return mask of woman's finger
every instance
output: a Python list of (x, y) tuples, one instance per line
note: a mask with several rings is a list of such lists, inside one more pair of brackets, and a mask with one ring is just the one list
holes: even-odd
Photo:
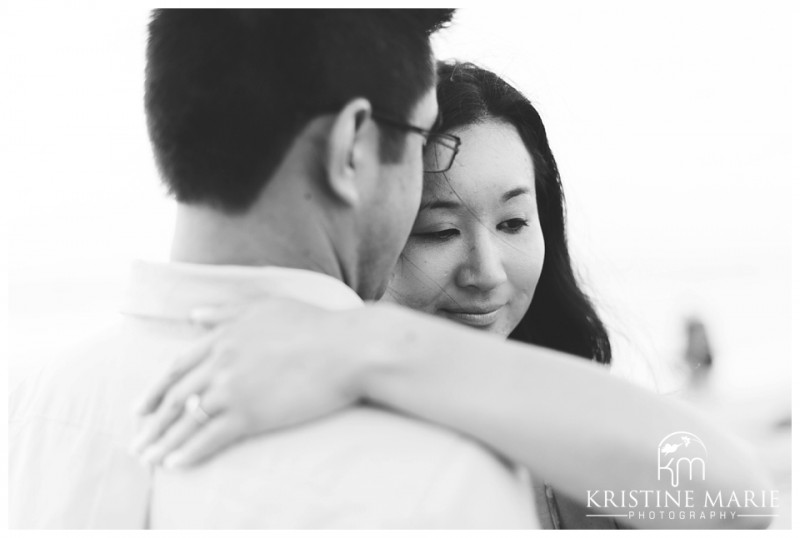
[(147, 448), (141, 455), (141, 460), (148, 465), (158, 465), (167, 454), (181, 447), (186, 440), (205, 426), (207, 422), (214, 420), (214, 418), (201, 416), (186, 410), (169, 428), (158, 440)]
[(243, 429), (240, 422), (236, 420), (231, 414), (222, 414), (186, 440), (182, 447), (167, 455), (162, 462), (166, 469), (187, 467), (201, 462), (217, 454), (243, 437)]
[[(146, 422), (134, 441), (132, 447), (133, 453), (140, 452), (148, 446), (157, 442), (180, 417), (184, 412), (184, 408), (189, 397), (194, 394), (202, 394), (209, 386), (213, 378), (213, 372), (210, 363), (203, 363), (186, 375), (175, 384), (169, 388), (161, 400), (156, 410), (148, 416)], [(202, 408), (210, 415), (216, 413), (220, 410), (201, 401)]]
[(216, 337), (216, 333), (202, 339), (176, 358), (167, 373), (156, 381), (146, 392), (135, 408), (136, 413), (143, 415), (154, 412), (160, 405), (164, 397), (170, 389), (199, 364), (209, 356)]
[(131, 444), (130, 451), (132, 455), (140, 455), (145, 449), (159, 438), (174, 422), (180, 418), (183, 413), (182, 407), (174, 406), (166, 407), (162, 406), (158, 414), (149, 415), (145, 417), (134, 440)]

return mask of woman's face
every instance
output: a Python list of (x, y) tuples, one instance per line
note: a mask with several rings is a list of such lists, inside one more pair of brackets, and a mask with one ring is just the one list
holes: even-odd
[(461, 148), (450, 170), (444, 173), (426, 174), (421, 205), (409, 239), (398, 262), (387, 291), (386, 299), (426, 312), (507, 337), (520, 321), (530, 305), (542, 268), (544, 257), (544, 242), (539, 222), (535, 191), (533, 162), (515, 128), (509, 124), (493, 120), (452, 131), (463, 140)]

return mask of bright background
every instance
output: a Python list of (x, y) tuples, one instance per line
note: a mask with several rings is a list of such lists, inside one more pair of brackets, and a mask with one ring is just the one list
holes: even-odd
[[(528, 2), (525, 10), (465, 8), (434, 42), (439, 57), (471, 60), (499, 72), (529, 96), (542, 115), (565, 184), (571, 245), (583, 278), (610, 328), (619, 372), (668, 393), (683, 393), (685, 377), (680, 365), (685, 342), (684, 323), (688, 316), (699, 316), (707, 326), (716, 364), (703, 401), (750, 436), (772, 440), (770, 425), (789, 417), (791, 386), (791, 113), (792, 18), (789, 2)], [(146, 8), (87, 3), (79, 7), (22, 3), (2, 6), (3, 100), (4, 198), (8, 231), (9, 374), (11, 385), (63, 346), (80, 339), (89, 327), (107, 322), (123, 288), (128, 261), (134, 257), (165, 259), (171, 237), (173, 206), (158, 182), (147, 139), (142, 105)], [(788, 456), (782, 447), (772, 449), (788, 473)]]
[(561, 2), (536, 4), (510, 26), (508, 12), (463, 10), (452, 30), (440, 35), (440, 56), (472, 59), (503, 74), (529, 97), (542, 114), (565, 186), (572, 245), (584, 275), (614, 331), (622, 358), (641, 357), (653, 362), (661, 389), (672, 389), (676, 381), (657, 365), (680, 359), (684, 345), (684, 318), (695, 314), (706, 322), (717, 362), (716, 380), (730, 390), (788, 386), (790, 344), (791, 124), (790, 19), (778, 4), (716, 7), (700, 2), (664, 4), (659, 10), (650, 3), (599, 2), (577, 8)]

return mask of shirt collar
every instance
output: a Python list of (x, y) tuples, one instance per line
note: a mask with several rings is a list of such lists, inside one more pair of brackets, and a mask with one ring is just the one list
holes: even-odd
[(242, 304), (271, 296), (295, 299), (330, 309), (346, 309), (362, 306), (363, 302), (357, 294), (343, 282), (324, 274), (306, 270), (271, 266), (262, 267), (256, 266), (210, 265), (171, 262), (167, 263), (136, 261), (131, 266), (129, 284), (123, 304), (123, 314), (145, 317), (179, 320), (188, 320), (190, 312), (195, 308)]

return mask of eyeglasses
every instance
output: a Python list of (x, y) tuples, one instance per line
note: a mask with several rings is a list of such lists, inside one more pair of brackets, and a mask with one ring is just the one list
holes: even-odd
[[(372, 117), (377, 121), (393, 127), (416, 133), (422, 135), (425, 139), (423, 150), (426, 154), (423, 171), (426, 173), (437, 173), (444, 172), (450, 169), (459, 150), (461, 142), (460, 138), (454, 135), (443, 133), (436, 133), (378, 114), (373, 113)], [(439, 146), (439, 151), (428, 151), (432, 148), (432, 144)]]

